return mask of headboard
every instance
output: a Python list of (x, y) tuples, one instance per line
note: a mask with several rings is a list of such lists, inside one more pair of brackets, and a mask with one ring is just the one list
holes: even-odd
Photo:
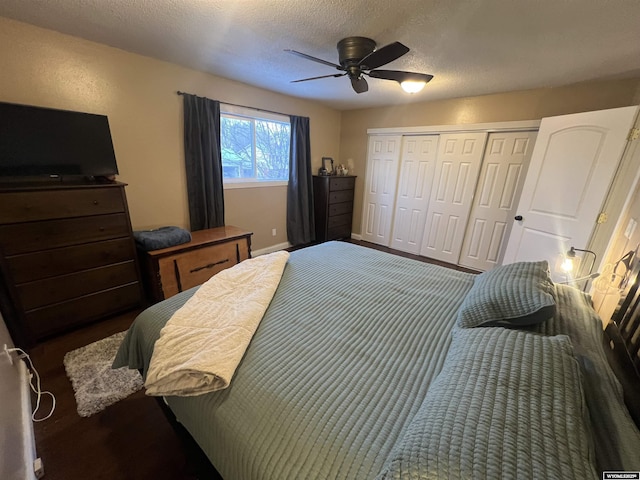
[(623, 297), (605, 330), (605, 341), (611, 365), (616, 375), (622, 384), (625, 392), (625, 402), (636, 424), (640, 427), (640, 279), (640, 261), (636, 258), (631, 270), (627, 284), (623, 292)]

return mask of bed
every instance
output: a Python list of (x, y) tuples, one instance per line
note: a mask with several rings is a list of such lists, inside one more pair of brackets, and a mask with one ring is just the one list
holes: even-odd
[[(273, 297), (227, 389), (196, 396), (167, 396), (163, 399), (225, 480), (325, 478), (329, 479), (456, 478), (599, 478), (602, 471), (640, 471), (640, 434), (624, 402), (624, 390), (609, 365), (602, 338), (602, 325), (585, 294), (571, 286), (551, 284), (542, 261), (508, 266), (478, 276), (343, 242), (330, 242), (292, 252)], [(127, 366), (147, 374), (155, 343), (166, 323), (194, 294), (197, 287), (148, 308), (134, 321), (115, 359), (114, 367)]]

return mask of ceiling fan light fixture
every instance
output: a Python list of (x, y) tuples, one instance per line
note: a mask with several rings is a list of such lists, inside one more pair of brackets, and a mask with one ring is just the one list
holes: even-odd
[(373, 78), (398, 82), (406, 93), (419, 93), (434, 76), (429, 74), (395, 70), (377, 69), (395, 60), (409, 52), (409, 48), (399, 42), (394, 42), (376, 50), (376, 42), (368, 38), (362, 37), (346, 37), (338, 42), (337, 46), (339, 60), (339, 64), (337, 64), (290, 49), (285, 51), (300, 57), (335, 68), (343, 73), (319, 76), (291, 81), (294, 83), (333, 77), (349, 76), (353, 90), (359, 94), (369, 90), (364, 75)]
[(425, 81), (408, 80), (399, 82), (403, 90), (407, 93), (412, 94), (420, 92), (426, 85)]

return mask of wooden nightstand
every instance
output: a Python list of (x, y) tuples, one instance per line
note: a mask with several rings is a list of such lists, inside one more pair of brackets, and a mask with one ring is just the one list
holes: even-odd
[(151, 303), (155, 303), (188, 289), (203, 283), (217, 273), (251, 257), (251, 237), (252, 233), (233, 226), (226, 226), (198, 231), (191, 233), (192, 238), (190, 242), (168, 248), (141, 253), (145, 287), (148, 299)]

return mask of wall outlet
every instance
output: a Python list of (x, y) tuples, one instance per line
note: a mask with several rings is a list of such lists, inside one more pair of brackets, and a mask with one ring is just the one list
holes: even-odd
[(637, 226), (637, 222), (635, 219), (631, 218), (630, 219), (625, 230), (624, 235), (627, 239), (631, 239), (634, 233)]
[(276, 228), (273, 228), (272, 231), (272, 236), (276, 236), (277, 232)]

